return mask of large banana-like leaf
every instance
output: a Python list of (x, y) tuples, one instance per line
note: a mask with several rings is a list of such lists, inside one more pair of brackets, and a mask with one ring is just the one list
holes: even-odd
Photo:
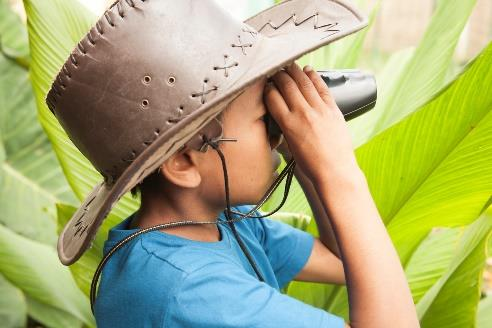
[[(83, 326), (83, 322), (81, 321), (71, 314), (65, 311), (27, 296), (27, 300), (28, 312), (31, 317), (42, 324), (47, 327), (60, 328), (79, 328)], [(88, 325), (86, 326), (93, 327), (92, 325)]]
[[(31, 69), (32, 83), (36, 97), (39, 119), (52, 144), (70, 186), (79, 199), (84, 199), (96, 184), (101, 182), (103, 178), (73, 144), (48, 108), (44, 100), (54, 78), (77, 43), (88, 31), (98, 18), (76, 0), (55, 0), (51, 1), (37, 0), (24, 0), (28, 23), (29, 41), (31, 52)], [(118, 217), (123, 218), (129, 213), (137, 209), (137, 201), (128, 194), (114, 206), (113, 211)]]
[(87, 298), (75, 284), (69, 269), (61, 264), (55, 251), (52, 247), (29, 239), (19, 235), (0, 225), (0, 270), (8, 280), (20, 288), (34, 300), (65, 312), (76, 320), (92, 326), (95, 324)]
[(417, 304), (417, 312), (423, 328), (427, 327), (432, 328), (436, 327), (459, 328), (472, 326), (475, 321), (478, 303), (480, 298), (480, 289), (482, 277), (482, 273), (485, 261), (487, 240), (492, 228), (492, 217), (485, 212), (477, 221), (470, 225), (461, 240), (458, 253), (443, 276), (432, 286)]
[[(481, 328), (488, 328), (492, 321), (492, 294), (490, 291), (485, 296), (479, 303), (477, 315), (476, 327)], [(492, 257), (492, 237), (489, 237), (489, 240), (487, 254), (488, 258)], [(492, 206), (490, 206), (487, 211), (488, 215), (492, 217)]]
[(26, 300), (22, 291), (17, 288), (1, 275), (0, 276), (0, 320), (2, 327), (7, 328), (26, 327), (27, 309)]
[[(357, 159), (367, 178), (372, 194), (404, 266), (420, 242), (433, 227), (440, 226), (452, 227), (468, 224), (481, 213), (492, 192), (492, 136), (490, 132), (492, 125), (492, 71), (488, 69), (492, 61), (492, 43), (468, 66), (462, 75), (429, 103), (398, 124), (392, 127), (356, 150)], [(328, 305), (326, 309), (343, 315), (347, 309), (346, 288), (325, 286), (316, 290), (317, 305), (324, 303)], [(312, 301), (312, 296), (304, 292), (302, 286), (292, 286), (288, 293), (308, 302)], [(294, 282), (294, 285), (307, 283)]]
[(29, 66), (29, 48), (27, 42), (27, 32), (19, 17), (11, 10), (7, 0), (0, 0), (0, 51), (2, 55), (14, 61), (19, 65), (27, 69)]
[(404, 118), (428, 101), (437, 92), (442, 88), (451, 63), (454, 51), (462, 31), (477, 0), (449, 0), (437, 2), (437, 7), (432, 17), (429, 25), (411, 60), (405, 64), (404, 68), (394, 84), (378, 93), (378, 100), (375, 108), (364, 115), (354, 119), (350, 126), (354, 132), (354, 143), (355, 147), (362, 145), (376, 135)]
[(404, 263), (406, 263), (413, 250), (434, 226), (457, 226), (468, 224), (482, 212), (492, 192), (492, 135), (490, 131), (492, 124), (492, 70), (488, 69), (492, 63), (492, 42), (467, 68), (462, 75), (427, 104), (408, 118), (384, 132), (365, 145), (356, 150), (357, 159), (368, 180), (375, 202)]
[[(492, 71), (488, 69), (492, 62), (492, 44), (490, 44), (455, 82), (438, 95), (435, 99), (403, 121), (387, 130), (356, 151), (358, 161), (367, 177), (374, 198), (404, 267), (417, 246), (433, 227), (440, 226), (452, 227), (468, 224), (482, 212), (492, 193), (492, 111)], [(344, 290), (339, 294), (331, 310), (341, 309), (346, 301)]]
[[(5, 73), (3, 72), (5, 68), (6, 58), (13, 60), (17, 57), (28, 54), (27, 43), (21, 38), (19, 38), (19, 34), (23, 31), (22, 26), (19, 22), (18, 18), (10, 9), (6, 0), (0, 0), (0, 74), (0, 79)], [(6, 328), (26, 326), (27, 308), (26, 300), (22, 291), (6, 279), (0, 274), (0, 312), (0, 321)], [(5, 102), (1, 88), (0, 92), (0, 130), (0, 135), (5, 128), (5, 119), (3, 116), (4, 111), (1, 110)], [(4, 162), (6, 158), (6, 151), (0, 138), (0, 163)], [(0, 189), (3, 182), (3, 175), (0, 169)], [(16, 66), (16, 63), (7, 63), (11, 66)]]
[[(290, 212), (299, 213), (312, 217), (312, 212), (300, 185), (294, 175), (290, 187), (287, 199), (281, 209), (282, 211), (286, 211)], [(285, 188), (286, 182), (285, 178), (280, 184), (276, 190), (260, 208), (261, 211), (267, 213), (272, 211), (279, 206), (284, 195)], [(281, 163), (278, 169), (279, 173), (285, 168), (286, 164), (282, 157)]]
[(492, 296), (490, 295), (482, 299), (479, 303), (479, 307), (478, 309), (476, 327), (479, 328), (489, 328), (492, 321)]
[[(65, 179), (52, 150), (50, 144), (37, 119), (34, 97), (29, 78), (28, 71), (12, 57), (6, 57), (0, 53), (0, 142), (3, 146), (3, 157), (0, 164), (0, 222), (16, 232), (51, 245), (56, 245), (56, 223), (55, 202), (61, 201), (68, 202), (75, 202), (72, 192), (67, 187)], [(3, 20), (0, 26), (0, 36), (4, 42), (3, 46), (24, 57), (29, 57), (25, 52), (27, 48), (27, 32), (19, 18), (2, 2), (0, 9), (1, 16), (8, 16), (8, 26)]]
[(0, 222), (18, 233), (54, 246), (56, 242), (56, 222), (55, 203), (67, 194), (62, 188), (66, 183), (52, 151), (50, 145), (37, 120), (32, 91), (27, 71), (12, 61), (0, 55), (0, 135), (5, 151), (5, 157), (0, 163)]
[[(0, 54), (0, 143), (1, 147), (0, 168), (0, 223), (17, 233), (53, 246), (56, 244), (55, 201), (75, 202), (75, 198), (67, 186), (62, 172), (57, 163), (49, 142), (37, 120), (34, 98), (27, 69), (29, 65), (29, 51), (27, 39), (27, 31), (20, 19), (10, 8), (5, 0), (0, 0), (0, 38), (2, 54)], [(2, 300), (5, 304), (1, 308), (6, 312), (2, 314), (2, 326), (9, 327), (25, 326), (27, 313), (42, 323), (52, 327), (67, 327), (63, 324), (56, 324), (49, 312), (44, 311), (45, 321), (36, 315), (35, 309), (31, 306), (30, 297), (13, 284), (9, 282), (1, 275), (0, 284), (2, 288)], [(74, 317), (66, 313), (62, 318)], [(70, 322), (66, 320), (60, 323), (74, 322), (73, 318)]]
[[(417, 308), (422, 327), (436, 328), (441, 327), (468, 327), (473, 325), (477, 311), (477, 307), (480, 295), (480, 282), (486, 256), (486, 242), (492, 231), (492, 216), (484, 214), (465, 229), (463, 227), (443, 230), (424, 241), (414, 255), (415, 259), (410, 262), (406, 271), (408, 280), (417, 304)], [(325, 307), (330, 311), (342, 316), (348, 321), (348, 313), (346, 289), (342, 289), (327, 299), (317, 291), (313, 289), (319, 297), (318, 299), (325, 299)], [(288, 291), (300, 292), (296, 288), (291, 287)], [(485, 312), (482, 316), (484, 323), (487, 319)], [(315, 305), (321, 308), (321, 303)], [(440, 259), (439, 254), (445, 258)]]
[(414, 302), (417, 303), (429, 289), (444, 273), (456, 255), (457, 249), (465, 231), (466, 227), (459, 227), (455, 228), (437, 228), (429, 234), (429, 236), (421, 243), (412, 256), (408, 263), (405, 271), (408, 282), (410, 286)]

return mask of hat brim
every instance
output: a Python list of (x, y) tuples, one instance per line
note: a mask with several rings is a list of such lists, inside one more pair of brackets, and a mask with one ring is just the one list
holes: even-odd
[[(102, 182), (95, 186), (65, 226), (58, 239), (57, 250), (60, 261), (65, 265), (70, 265), (77, 261), (90, 246), (100, 226), (114, 205), (122, 196), (159, 166), (203, 128), (248, 87), (260, 79), (271, 76), (300, 57), (330, 43), (360, 30), (368, 25), (368, 19), (349, 3), (337, 0), (293, 0), (282, 2), (263, 11), (243, 22), (250, 26), (262, 35), (258, 50), (255, 54), (254, 66), (250, 68), (224, 93), (211, 100), (182, 120), (160, 136), (134, 160), (115, 182), (109, 184)], [(286, 17), (286, 12), (296, 13)]]

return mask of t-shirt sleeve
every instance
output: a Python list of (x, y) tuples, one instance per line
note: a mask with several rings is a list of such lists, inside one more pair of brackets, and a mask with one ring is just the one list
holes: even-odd
[[(253, 226), (254, 232), (258, 240), (263, 247), (275, 273), (280, 288), (283, 288), (287, 283), (294, 279), (303, 268), (307, 262), (311, 254), (314, 244), (314, 236), (309, 233), (299, 229), (280, 221), (266, 217), (253, 220)], [(255, 216), (262, 215), (257, 210)], [(246, 212), (247, 212), (253, 207), (249, 207)]]
[(240, 268), (230, 265), (215, 263), (210, 263), (184, 277), (178, 290), (170, 299), (162, 327), (176, 327), (227, 328), (231, 327), (240, 328), (244, 327), (253, 328), (257, 327), (268, 328), (273, 327), (294, 328), (319, 328), (343, 328), (345, 324), (343, 318), (315, 307), (282, 293), (265, 283), (258, 280)]

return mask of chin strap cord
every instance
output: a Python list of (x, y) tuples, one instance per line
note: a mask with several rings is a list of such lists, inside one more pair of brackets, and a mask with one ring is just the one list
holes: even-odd
[[(227, 206), (224, 212), (227, 220), (223, 221), (218, 218), (216, 221), (195, 221), (191, 220), (170, 222), (139, 230), (123, 239), (110, 249), (100, 262), (94, 274), (91, 285), (90, 294), (91, 311), (94, 315), (94, 306), (98, 280), (104, 266), (111, 256), (126, 243), (140, 235), (148, 232), (176, 226), (195, 224), (221, 224), (228, 223), (238, 243), (254, 270), (260, 281), (264, 281), (264, 279), (247, 249), (235, 228), (234, 222), (249, 218), (263, 218), (271, 215), (279, 210), (283, 205), (287, 198), (294, 173), (296, 163), (293, 158), (288, 162), (286, 166), (266, 192), (258, 204), (246, 214), (231, 209), (229, 197), (229, 187), (227, 170), (225, 158), (222, 152), (219, 148), (219, 142), (228, 141), (237, 141), (237, 139), (223, 138), (215, 140), (211, 140), (204, 136), (205, 142), (217, 151), (222, 163), (224, 175), (226, 202)], [(276, 209), (269, 213), (259, 216), (251, 216), (255, 211), (264, 204), (278, 187), (286, 175), (287, 177), (283, 199)], [(241, 218), (231, 218), (232, 212)]]

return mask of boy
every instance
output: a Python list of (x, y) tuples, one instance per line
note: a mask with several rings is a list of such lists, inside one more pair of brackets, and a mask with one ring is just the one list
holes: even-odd
[[(177, 220), (203, 221), (218, 217), (216, 226), (188, 225), (147, 232), (119, 249), (104, 268), (95, 308), (96, 323), (102, 327), (348, 327), (341, 318), (280, 293), (279, 289), (293, 279), (342, 284), (347, 281), (350, 305), (350, 326), (355, 327), (419, 327), (409, 289), (397, 255), (371, 197), (363, 174), (358, 167), (344, 119), (320, 76), (306, 66), (304, 72), (297, 65), (289, 66), (287, 71), (277, 71), (281, 62), (329, 42), (317, 21), (329, 7), (339, 14), (328, 14), (343, 19), (352, 15), (357, 23), (353, 27), (346, 21), (335, 33), (353, 31), (360, 28), (357, 11), (341, 1), (328, 1), (313, 9), (315, 13), (301, 22), (291, 12), (301, 12), (309, 4), (305, 1), (288, 1), (252, 18), (256, 31), (234, 21), (207, 1), (154, 2), (148, 0), (138, 6), (132, 1), (118, 1), (111, 7), (113, 15), (118, 15), (135, 29), (151, 29), (173, 11), (179, 19), (172, 19), (173, 24), (192, 22), (200, 27), (200, 33), (186, 24), (177, 26), (175, 31), (212, 52), (211, 42), (223, 46), (230, 36), (224, 26), (239, 30), (239, 43), (230, 43), (237, 65), (227, 61), (231, 56), (227, 53), (224, 66), (214, 66), (214, 70), (225, 69), (218, 75), (203, 78), (202, 92), (190, 93), (189, 104), (199, 97), (202, 105), (181, 121), (169, 138), (178, 143), (196, 120), (218, 107), (206, 103), (210, 92), (219, 92), (213, 105), (228, 104), (228, 109), (222, 115), (224, 137), (237, 139), (235, 143), (210, 143), (220, 156), (212, 151), (197, 151), (196, 147), (166, 148), (166, 161), (158, 163), (158, 172), (142, 183), (142, 203), (140, 209), (111, 229), (104, 247), (105, 255), (122, 240), (142, 229)], [(101, 138), (94, 153), (89, 152), (84, 123), (93, 128), (100, 123), (90, 115), (109, 115), (111, 124), (128, 123), (136, 113), (132, 102), (124, 98), (146, 93), (156, 80), (145, 74), (140, 85), (123, 92), (147, 60), (157, 60), (152, 49), (147, 53), (139, 47), (133, 47), (140, 66), (128, 65), (125, 72), (127, 83), (104, 87), (100, 95), (90, 95), (86, 110), (90, 117), (77, 116), (78, 120), (70, 126), (68, 114), (58, 110), (56, 115), (66, 115), (64, 123), (75, 137), (75, 141), (104, 175), (107, 182), (94, 190), (65, 228), (59, 240), (59, 255), (64, 264), (73, 263), (81, 254), (103, 218), (112, 199), (126, 189), (118, 187), (145, 174), (139, 167), (156, 167), (140, 159), (152, 160), (152, 154), (164, 149), (156, 128), (154, 141), (143, 142), (149, 147), (140, 152), (135, 150), (128, 168), (115, 165), (111, 171), (103, 165), (113, 157), (102, 154), (101, 148), (113, 152), (109, 145), (126, 147), (133, 139), (125, 135)], [(235, 205), (239, 213), (247, 213), (252, 208), (248, 204), (256, 203), (276, 177), (274, 172), (279, 163), (277, 146), (286, 158), (293, 157), (298, 164), (296, 172), (311, 205), (320, 233), (320, 239), (271, 219), (245, 219), (227, 227), (222, 212), (225, 206)], [(186, 57), (187, 53), (177, 49), (160, 63), (158, 79), (170, 70), (179, 70), (167, 79), (169, 89), (162, 85), (141, 102), (140, 117), (131, 122), (135, 127), (126, 131), (132, 133), (147, 122), (155, 123), (149, 116), (167, 112), (159, 107), (150, 108), (160, 93), (168, 105), (175, 100), (182, 101), (188, 86), (175, 83), (192, 76), (210, 62), (204, 57)], [(308, 27), (289, 41), (286, 29), (276, 37), (265, 38), (259, 33), (267, 24), (277, 30), (293, 19), (290, 29), (295, 29), (314, 18), (314, 29)], [(283, 130), (286, 143), (269, 139), (263, 117), (268, 111)], [(88, 61), (94, 58), (110, 58), (111, 48), (95, 47), (89, 59), (72, 60), (75, 66), (99, 65), (103, 60)], [(112, 38), (125, 46), (140, 44), (135, 35), (147, 37), (145, 33), (119, 33)], [(205, 22), (216, 22), (209, 18), (199, 25), (204, 10), (222, 23), (209, 27)], [(270, 18), (290, 15), (282, 24), (273, 24)], [(244, 92), (238, 94), (232, 86), (240, 84), (242, 78)], [(186, 62), (182, 69), (169, 64), (179, 60)], [(125, 23), (105, 17), (110, 26)], [(104, 36), (95, 25), (101, 36), (93, 45), (113, 36)], [(313, 44), (292, 43), (292, 40), (310, 40)], [(272, 83), (267, 83), (268, 72), (275, 72)], [(272, 59), (274, 48), (284, 58)], [(334, 254), (336, 247), (334, 234), (342, 263)], [(211, 39), (222, 32), (225, 40)], [(106, 110), (95, 109), (92, 99)], [(100, 104), (101, 99), (110, 99), (109, 104)], [(219, 54), (209, 54), (211, 62)], [(232, 234), (241, 236), (237, 244)], [(205, 68), (202, 76), (213, 73)], [(232, 67), (238, 67), (236, 71), (225, 73)], [(100, 128), (107, 128), (108, 123), (103, 121)], [(65, 95), (73, 90), (65, 86)], [(79, 82), (80, 91), (87, 84)], [(168, 30), (167, 38), (176, 35)], [(93, 67), (90, 74), (98, 74)]]
[[(269, 219), (240, 221), (235, 225), (264, 272), (273, 271), (275, 278), (265, 284), (259, 283), (236, 247), (231, 247), (232, 233), (226, 228), (192, 225), (162, 230), (120, 255), (107, 270), (108, 278), (102, 280), (96, 308), (96, 318), (101, 326), (109, 326), (126, 312), (127, 318), (139, 318), (128, 313), (147, 313), (132, 324), (139, 325), (151, 317), (166, 327), (208, 326), (221, 327), (344, 327), (343, 319), (279, 293), (279, 289), (291, 279), (342, 284), (345, 280), (341, 261), (319, 240), (306, 233)], [(349, 285), (352, 326), (418, 326), (411, 297), (399, 261), (373, 203), (363, 176), (357, 165), (344, 119), (320, 77), (312, 70), (306, 75), (296, 64), (288, 68), (289, 75), (280, 71), (273, 78), (278, 88), (268, 85), (264, 94), (266, 79), (257, 82), (229, 105), (223, 116), (225, 135), (237, 137), (238, 143), (223, 144), (222, 150), (229, 163), (231, 204), (255, 204), (273, 180), (275, 169), (279, 162), (275, 148), (280, 145), (269, 143), (263, 117), (269, 109), (281, 126), (294, 156), (298, 156), (301, 169), (296, 171), (312, 206), (325, 206), (340, 242), (342, 254), (346, 256), (347, 271), (355, 285)], [(144, 182), (141, 208), (111, 232), (105, 250), (135, 229), (173, 221), (177, 218), (205, 218), (217, 216), (224, 209), (220, 161), (210, 154), (185, 151), (171, 156), (160, 168), (161, 178)], [(322, 239), (329, 240), (330, 230), (327, 216), (318, 209), (315, 215)], [(135, 262), (130, 270), (127, 263), (121, 272), (118, 263)], [(309, 190), (308, 180), (315, 182), (316, 191)], [(389, 291), (378, 287), (389, 283), (393, 286)], [(131, 293), (116, 293), (124, 285)], [(296, 122), (296, 129), (289, 128), (289, 119)], [(369, 276), (369, 268), (377, 272), (376, 277)], [(237, 208), (247, 213), (247, 205)], [(304, 132), (304, 139), (294, 134)], [(310, 155), (316, 148), (318, 157)], [(381, 274), (380, 267), (386, 267), (385, 273)], [(352, 203), (359, 206), (343, 206)], [(133, 304), (130, 309), (124, 304)]]

